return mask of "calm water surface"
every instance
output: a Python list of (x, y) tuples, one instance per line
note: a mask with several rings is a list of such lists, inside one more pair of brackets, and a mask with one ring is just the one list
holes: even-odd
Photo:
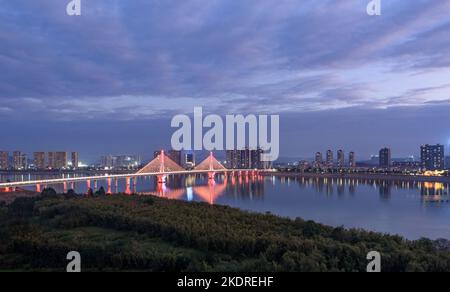
[[(450, 239), (450, 220), (449, 185), (437, 183), (421, 183), (342, 179), (274, 177), (270, 176), (231, 178), (219, 176), (214, 184), (208, 182), (207, 178), (202, 176), (187, 176), (185, 177), (170, 177), (165, 185), (158, 185), (153, 178), (139, 178), (135, 184), (131, 184), (130, 189), (144, 195), (155, 195), (175, 199), (190, 201), (202, 201), (212, 204), (227, 205), (250, 211), (267, 212), (293, 218), (299, 217), (333, 226), (355, 227), (369, 230), (401, 235), (410, 239), (417, 239), (421, 237)], [(47, 176), (26, 175), (11, 177), (1, 177), (2, 182), (8, 179), (12, 181), (42, 178), (53, 178), (62, 176)], [(112, 192), (124, 192), (126, 188), (125, 180), (119, 180), (117, 187), (113, 181), (111, 188)], [(81, 194), (87, 191), (87, 183), (79, 183), (74, 186), (76, 192)], [(108, 190), (108, 181), (97, 181), (97, 188), (103, 187)], [(63, 192), (63, 186), (53, 186), (59, 192)], [(96, 185), (92, 181), (91, 188)]]

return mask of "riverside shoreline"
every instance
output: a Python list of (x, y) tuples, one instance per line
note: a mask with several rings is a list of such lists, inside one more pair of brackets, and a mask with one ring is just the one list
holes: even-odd
[(318, 178), (341, 179), (352, 179), (373, 180), (396, 181), (421, 182), (429, 182), (446, 183), (450, 183), (450, 177), (428, 176), (417, 176), (389, 174), (385, 174), (351, 173), (340, 174), (334, 173), (327, 173), (323, 174), (319, 173), (305, 173), (283, 172), (266, 172), (262, 175), (268, 176), (287, 177), (310, 178)]

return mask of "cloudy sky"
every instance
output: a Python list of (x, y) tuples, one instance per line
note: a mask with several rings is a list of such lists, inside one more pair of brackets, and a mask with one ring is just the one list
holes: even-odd
[(67, 0), (0, 0), (0, 130), (2, 134), (0, 148), (8, 150), (78, 150), (87, 161), (106, 153), (138, 153), (149, 157), (154, 149), (170, 145), (170, 118), (177, 113), (192, 113), (194, 106), (202, 106), (206, 112), (221, 114), (266, 113), (281, 114), (281, 156), (313, 156), (314, 151), (339, 148), (356, 151), (361, 160), (376, 152), (380, 147), (391, 146), (396, 157), (417, 154), (419, 145), (425, 143), (450, 143), (450, 0), (382, 0), (382, 16), (372, 18), (366, 14), (366, 0), (82, 0), (82, 17), (69, 17), (66, 13)]

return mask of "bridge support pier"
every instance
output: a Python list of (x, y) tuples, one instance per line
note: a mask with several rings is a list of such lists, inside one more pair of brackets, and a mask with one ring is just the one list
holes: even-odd
[(110, 178), (109, 177), (107, 181), (108, 187), (107, 186), (108, 190), (107, 188), (107, 194), (110, 195), (112, 194), (112, 179)]
[(166, 176), (164, 175), (159, 175), (158, 174), (157, 179), (158, 184), (164, 184), (166, 180)]
[(215, 180), (215, 172), (208, 172), (208, 179), (211, 180)]
[(126, 188), (125, 192), (127, 195), (131, 195), (131, 189), (130, 187), (131, 183), (131, 179), (132, 178), (128, 177), (126, 179)]
[(87, 190), (89, 190), (91, 187), (91, 181), (89, 180), (86, 181)]
[(41, 185), (40, 184), (36, 184), (36, 192), (41, 193)]
[(64, 182), (63, 185), (63, 192), (66, 194), (68, 190), (68, 186), (67, 182)]
[(209, 202), (207, 202), (211, 205), (215, 204), (214, 203), (214, 199), (213, 199), (215, 196), (215, 186), (216, 184), (213, 178), (211, 181), (210, 179), (208, 184), (209, 186)]
[(164, 190), (163, 185), (162, 183), (158, 183), (156, 187), (156, 192), (159, 197), (163, 197), (164, 195)]

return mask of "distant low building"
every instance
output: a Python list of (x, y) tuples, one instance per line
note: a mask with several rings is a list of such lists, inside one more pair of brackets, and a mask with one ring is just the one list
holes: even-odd
[(101, 166), (104, 168), (135, 168), (141, 165), (141, 157), (138, 155), (106, 155), (108, 156), (103, 156), (101, 159)]
[(183, 156), (185, 157), (184, 162), (184, 167), (187, 168), (194, 168), (195, 166), (195, 158), (194, 153), (187, 153)]
[(371, 155), (370, 160), (366, 162), (370, 165), (376, 166), (380, 165), (380, 160), (379, 155)]
[(394, 161), (391, 165), (395, 168), (406, 170), (417, 170), (421, 168), (421, 162), (415, 161)]
[(303, 171), (309, 168), (310, 167), (310, 163), (309, 162), (305, 160), (302, 160), (298, 162), (298, 169), (302, 171)]

